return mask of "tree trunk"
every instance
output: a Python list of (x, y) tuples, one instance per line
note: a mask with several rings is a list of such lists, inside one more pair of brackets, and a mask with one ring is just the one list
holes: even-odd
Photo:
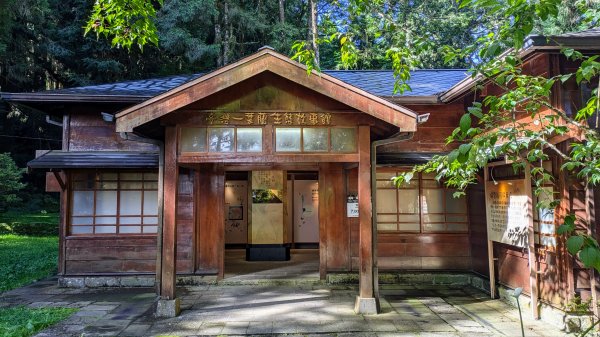
[(318, 35), (317, 28), (316, 0), (308, 0), (309, 2), (308, 30), (308, 41), (309, 47), (315, 54), (315, 64), (319, 67), (319, 48), (317, 43), (317, 39)]
[(280, 22), (282, 25), (285, 24), (285, 0), (279, 0), (279, 16)]
[[(215, 44), (218, 48), (219, 52), (217, 58), (217, 67), (219, 67), (223, 66), (223, 62), (222, 43), (223, 43), (221, 27), (221, 19), (219, 13), (215, 18), (215, 24), (214, 28), (215, 38)], [(217, 9), (221, 6), (217, 5)]]
[(222, 50), (223, 54), (223, 65), (227, 65), (229, 62), (230, 49), (231, 37), (231, 26), (229, 20), (229, 6), (228, 1), (225, 1), (224, 4), (223, 21), (224, 31), (223, 46)]

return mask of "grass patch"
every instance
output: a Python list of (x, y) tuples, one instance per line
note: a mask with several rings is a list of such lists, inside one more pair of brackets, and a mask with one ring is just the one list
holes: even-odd
[(16, 288), (44, 278), (55, 273), (57, 269), (58, 249), (58, 237), (32, 237), (12, 235), (0, 235), (0, 292)]
[(9, 223), (7, 224), (16, 223), (44, 223), (56, 225), (59, 221), (59, 213), (53, 213), (31, 212), (22, 211), (14, 210), (10, 210), (0, 214), (0, 223)]
[(21, 306), (8, 308), (0, 308), (0, 337), (23, 337), (30, 336), (62, 320), (67, 318), (78, 310), (71, 308), (38, 308), (34, 309)]

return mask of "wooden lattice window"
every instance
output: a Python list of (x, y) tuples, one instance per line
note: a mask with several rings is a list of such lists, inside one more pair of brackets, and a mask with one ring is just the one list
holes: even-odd
[(121, 172), (91, 171), (72, 174), (70, 220), (69, 235), (127, 235), (156, 234), (158, 223), (158, 176), (156, 172)]
[(386, 169), (388, 170), (378, 170), (376, 177), (377, 182), (376, 199), (377, 225), (378, 231), (393, 231), (418, 233), (423, 232), (468, 232), (468, 221), (466, 197), (453, 198), (455, 190), (446, 188), (435, 180), (433, 175), (425, 174), (416, 174), (409, 184), (397, 188), (390, 179), (403, 171)]

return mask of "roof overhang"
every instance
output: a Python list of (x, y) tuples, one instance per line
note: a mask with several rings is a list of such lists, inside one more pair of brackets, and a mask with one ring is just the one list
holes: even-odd
[(264, 72), (270, 72), (345, 104), (353, 108), (397, 127), (404, 132), (416, 132), (418, 114), (409, 109), (376, 96), (326, 74), (313, 71), (309, 77), (305, 66), (269, 48), (264, 48), (255, 53), (237, 62), (221, 68), (120, 112), (116, 116), (116, 132), (131, 132), (137, 127), (157, 119), (165, 115)]
[(118, 95), (99, 95), (65, 94), (53, 94), (44, 92), (30, 93), (12, 93), (2, 92), (0, 95), (0, 99), (10, 102), (53, 102), (76, 103), (85, 102), (108, 103), (139, 103), (152, 97), (150, 96)]
[(27, 167), (31, 169), (74, 169), (97, 168), (134, 168), (138, 169), (143, 168), (158, 168), (159, 157), (158, 153), (152, 152), (111, 151), (50, 151), (28, 162)]
[[(582, 52), (589, 51), (596, 51), (600, 49), (600, 36), (580, 36), (567, 34), (563, 36), (553, 36), (531, 35), (526, 38), (522, 49), (517, 54), (519, 58), (524, 59), (528, 57), (536, 51), (558, 52), (564, 48), (571, 48)], [(439, 96), (440, 102), (448, 103), (462, 96), (474, 87), (484, 77), (480, 75), (467, 77)], [(499, 56), (500, 59), (504, 58), (516, 50), (512, 48), (506, 51)]]

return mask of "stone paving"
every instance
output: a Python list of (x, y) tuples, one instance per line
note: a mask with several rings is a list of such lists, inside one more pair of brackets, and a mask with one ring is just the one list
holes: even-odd
[[(335, 286), (317, 285), (295, 286), (210, 285), (178, 288), (183, 310), (179, 317), (168, 319), (153, 318), (153, 304), (156, 296), (150, 288), (77, 289), (57, 288), (55, 278), (0, 294), (0, 306), (27, 305), (31, 307), (76, 307), (81, 309), (69, 318), (38, 334), (39, 337), (56, 336), (158, 336), (241, 335), (264, 336), (278, 335), (293, 336), (521, 336), (517, 310), (499, 300), (490, 300), (486, 294), (469, 287), (413, 286), (388, 285), (381, 288), (381, 314), (373, 316), (355, 315), (352, 310), (357, 290), (356, 286)], [(526, 336), (564, 336), (559, 329), (546, 323), (526, 319)]]

